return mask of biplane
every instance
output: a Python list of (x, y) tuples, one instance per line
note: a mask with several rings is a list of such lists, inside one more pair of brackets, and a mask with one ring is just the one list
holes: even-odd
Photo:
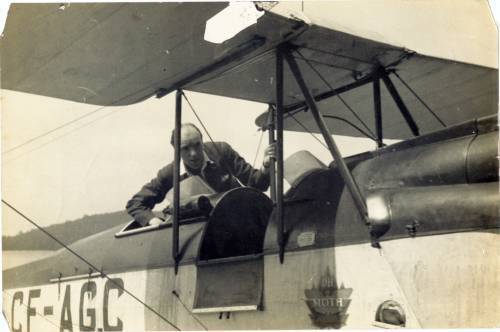
[[(497, 32), (486, 1), (387, 1), (351, 2), (251, 2), (237, 19), (254, 18), (233, 35), (215, 42), (207, 40), (208, 21), (232, 8), (226, 3), (12, 4), (2, 40), (2, 88), (95, 105), (110, 106), (136, 104), (148, 98), (176, 94), (175, 182), (166, 222), (155, 226), (139, 227), (133, 220), (60, 249), (49, 257), (3, 271), (3, 312), (12, 331), (137, 331), (258, 329), (495, 327), (500, 323), (499, 205), (497, 145), (498, 141), (498, 95)], [(183, 91), (193, 91), (269, 104), (269, 110), (255, 121), (279, 150), (271, 172), (270, 196), (246, 186), (215, 194), (198, 177), (179, 182), (179, 126), (181, 122)], [(333, 160), (327, 166), (306, 150), (283, 159), (284, 130), (321, 134)], [(375, 150), (342, 158), (333, 135), (368, 137), (378, 144)], [(396, 139), (400, 142), (386, 146), (387, 139)], [(284, 191), (284, 178), (291, 186)]]

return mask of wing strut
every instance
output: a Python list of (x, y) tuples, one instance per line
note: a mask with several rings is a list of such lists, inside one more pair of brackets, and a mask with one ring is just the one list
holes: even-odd
[(392, 97), (399, 109), (414, 136), (419, 136), (419, 129), (416, 123), (411, 114), (404, 103), (397, 90), (385, 71), (380, 71), (380, 76)]
[[(274, 124), (276, 120), (276, 114), (274, 106), (270, 104), (268, 110), (268, 119), (267, 124), (269, 139), (269, 144), (276, 144), (275, 131), (275, 126)], [(273, 161), (270, 166), (270, 193), (271, 199), (275, 205), (276, 203), (276, 173), (275, 164)]]
[(383, 139), (382, 115), (381, 101), (380, 90), (380, 81), (378, 77), (373, 78), (373, 85), (374, 107), (375, 116), (376, 134), (376, 139), (377, 147), (380, 148), (384, 146)]
[(283, 169), (283, 119), (284, 107), (283, 102), (284, 84), (283, 61), (283, 57), (284, 53), (281, 46), (276, 49), (276, 113), (277, 149), (276, 182), (276, 201), (278, 224), (278, 233), (279, 255), (280, 263), (284, 263), (284, 256), (286, 240), (286, 230), (284, 221), (283, 204), (283, 175), (284, 177)]
[(173, 190), (173, 211), (172, 234), (173, 238), (172, 245), (172, 254), (175, 265), (175, 275), (178, 271), (179, 259), (179, 210), (180, 184), (180, 139), (182, 108), (182, 90), (178, 89), (176, 93), (175, 117), (174, 148), (174, 163)]
[(291, 53), (289, 49), (283, 49), (283, 54), (301, 90), (307, 104), (313, 116), (334, 159), (338, 166), (341, 175), (352, 196), (359, 213), (367, 225), (369, 224), (367, 216), (367, 209), (365, 201), (346, 164), (340, 153), (340, 152), (332, 137), (320, 112), (319, 111), (313, 96), (306, 84), (298, 65)]

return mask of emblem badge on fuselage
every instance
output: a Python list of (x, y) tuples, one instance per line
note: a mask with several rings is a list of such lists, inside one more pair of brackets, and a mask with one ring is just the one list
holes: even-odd
[(345, 324), (348, 317), (347, 310), (351, 301), (350, 297), (353, 291), (353, 288), (345, 288), (344, 284), (338, 287), (336, 277), (331, 274), (329, 268), (325, 274), (320, 277), (318, 284), (314, 284), (312, 288), (304, 290), (305, 296), (305, 301), (310, 311), (309, 315), (314, 325), (321, 328), (340, 328)]

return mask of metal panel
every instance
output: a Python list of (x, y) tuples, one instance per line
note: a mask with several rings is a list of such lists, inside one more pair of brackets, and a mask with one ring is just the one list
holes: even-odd
[(355, 172), (363, 184), (363, 190), (369, 190), (415, 186), (428, 186), (471, 183), (483, 181), (498, 181), (496, 151), (496, 147), (498, 140), (498, 132), (493, 132), (488, 134), (476, 136), (468, 136), (414, 147), (395, 152), (382, 154), (359, 165)]
[(193, 308), (193, 312), (198, 313), (219, 312), (240, 311), (257, 310), (261, 305), (264, 279), (263, 274), (264, 265), (262, 257), (254, 260), (237, 261), (199, 266), (197, 268), (196, 293)]
[(494, 179), (498, 179), (499, 173), (498, 174), (499, 168), (498, 150), (499, 134), (497, 130), (496, 132), (492, 132), (482, 135), (477, 136), (475, 140), (469, 146), (467, 158), (467, 175), (469, 183), (477, 182), (490, 181)]
[(382, 221), (389, 220), (391, 227), (383, 239), (397, 238), (405, 235), (409, 236), (428, 235), (460, 231), (471, 229), (484, 229), (500, 227), (499, 210), (500, 195), (498, 191), (498, 182), (490, 182), (490, 183), (432, 186), (374, 191), (367, 198), (370, 220)]

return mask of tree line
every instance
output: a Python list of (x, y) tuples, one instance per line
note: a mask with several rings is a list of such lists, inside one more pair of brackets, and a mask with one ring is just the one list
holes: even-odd
[[(119, 211), (110, 213), (91, 215), (86, 215), (79, 219), (58, 224), (51, 225), (44, 228), (44, 229), (62, 242), (68, 245), (79, 240), (121, 224), (124, 224), (131, 220), (126, 211)], [(27, 232), (23, 232), (13, 236), (2, 236), (2, 244), (3, 250), (56, 250), (62, 248), (59, 244), (38, 229), (34, 229)]]

